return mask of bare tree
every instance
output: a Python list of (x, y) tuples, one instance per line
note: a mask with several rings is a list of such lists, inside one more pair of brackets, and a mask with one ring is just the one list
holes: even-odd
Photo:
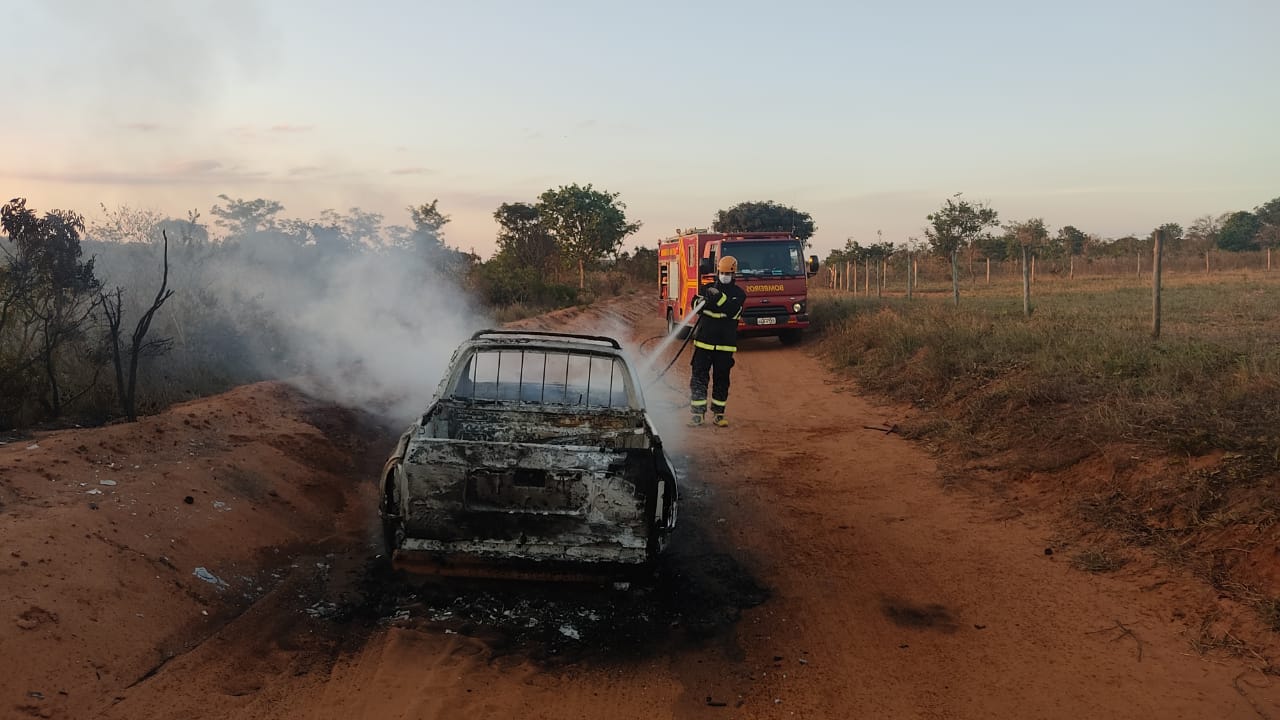
[(139, 358), (144, 355), (156, 356), (166, 353), (172, 346), (172, 338), (146, 339), (155, 314), (174, 293), (167, 285), (169, 269), (167, 232), (162, 230), (163, 248), (163, 267), (161, 284), (150, 306), (140, 317), (129, 340), (127, 351), (128, 364), (126, 377), (124, 352), (122, 348), (123, 297), (124, 289), (118, 286), (109, 293), (101, 293), (100, 297), (108, 325), (108, 339), (110, 343), (115, 372), (117, 392), (123, 410), (129, 422), (137, 421), (136, 392), (137, 373)]

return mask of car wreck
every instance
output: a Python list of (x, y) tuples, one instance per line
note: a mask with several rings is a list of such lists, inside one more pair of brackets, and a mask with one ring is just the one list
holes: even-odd
[(607, 571), (648, 567), (661, 553), (676, 523), (677, 479), (644, 405), (639, 378), (616, 340), (606, 337), (544, 332), (486, 330), (477, 333), (458, 347), (429, 407), (403, 434), (383, 469), (380, 511), (386, 543), (394, 567), (413, 571), (466, 574)]

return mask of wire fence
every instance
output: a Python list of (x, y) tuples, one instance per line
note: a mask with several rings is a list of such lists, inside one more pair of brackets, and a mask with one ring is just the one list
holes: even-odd
[[(914, 270), (913, 285), (920, 288), (951, 283), (951, 264), (947, 258), (919, 253), (909, 258), (903, 253), (883, 262), (844, 262), (825, 265), (814, 279), (814, 286), (867, 294), (893, 289), (899, 292), (906, 287), (908, 262)], [(1152, 253), (1148, 250), (1128, 256), (1031, 258), (1031, 279), (1150, 278), (1153, 260)], [(1207, 254), (1180, 254), (1162, 257), (1162, 275), (1207, 275), (1253, 271), (1280, 271), (1280, 253), (1262, 250), (1243, 252), (1213, 251)], [(960, 281), (966, 285), (998, 283), (1022, 279), (1021, 260), (993, 260), (961, 254), (958, 264)]]

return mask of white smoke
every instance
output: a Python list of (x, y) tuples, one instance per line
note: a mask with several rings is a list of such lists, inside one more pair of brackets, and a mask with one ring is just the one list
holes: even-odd
[(455, 348), (472, 333), (490, 325), (456, 281), (407, 252), (367, 252), (338, 255), (304, 267), (288, 263), (296, 248), (280, 247), (278, 257), (261, 245), (236, 261), (222, 264), (217, 281), (221, 296), (236, 304), (250, 297), (269, 315), (273, 330), (270, 346), (251, 348), (265, 376), (281, 377), (314, 397), (369, 411), (393, 421), (406, 421), (426, 410)]

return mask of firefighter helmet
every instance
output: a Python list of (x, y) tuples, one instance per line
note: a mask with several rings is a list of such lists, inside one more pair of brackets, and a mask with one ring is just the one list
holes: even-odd
[(719, 259), (717, 268), (719, 273), (738, 273), (738, 262), (734, 256), (726, 255)]

